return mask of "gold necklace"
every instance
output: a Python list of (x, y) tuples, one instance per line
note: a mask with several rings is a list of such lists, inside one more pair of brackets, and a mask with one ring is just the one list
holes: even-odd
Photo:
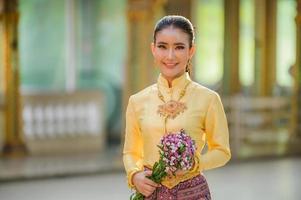
[(176, 118), (179, 114), (183, 113), (187, 108), (186, 104), (180, 101), (185, 94), (187, 88), (190, 83), (191, 82), (188, 82), (180, 93), (180, 95), (177, 101), (173, 100), (172, 99), (167, 102), (165, 101), (164, 97), (160, 91), (159, 88), (158, 84), (157, 86), (158, 90), (158, 96), (161, 101), (163, 101), (164, 104), (158, 106), (158, 108), (157, 113), (165, 118), (165, 123), (167, 120), (168, 119), (172, 119)]

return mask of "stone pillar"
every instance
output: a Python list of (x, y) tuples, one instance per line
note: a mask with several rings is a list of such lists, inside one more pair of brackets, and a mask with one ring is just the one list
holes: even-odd
[(224, 61), (223, 80), (222, 91), (223, 95), (227, 95), (227, 96), (235, 94), (240, 91), (239, 72), (239, 0), (227, 0), (224, 5), (225, 11), (225, 15), (224, 48)]
[(163, 14), (163, 10), (164, 0), (128, 0), (128, 48), (127, 63), (125, 71), (126, 80), (125, 85), (124, 92), (125, 102), (127, 102), (129, 96), (137, 92), (145, 87), (149, 85), (156, 80), (155, 70), (153, 58), (150, 47), (153, 40), (153, 30), (156, 22)]
[(261, 96), (268, 96), (272, 95), (273, 91), (276, 81), (276, 13), (277, 1), (273, 0), (255, 0), (255, 55), (255, 77), (254, 94)]
[(21, 107), (20, 95), (19, 86), (20, 85), (19, 80), (19, 69), (18, 46), (18, 22), (19, 18), (18, 5), (18, 0), (0, 0), (1, 7), (1, 23), (3, 27), (3, 33), (1, 36), (3, 52), (4, 77), (5, 78), (4, 85), (4, 93), (5, 125), (5, 131), (4, 142), (2, 152), (5, 155), (11, 156), (18, 155), (24, 155), (26, 152), (26, 148), (23, 136), (22, 128)]
[(294, 84), (294, 93), (292, 103), (292, 131), (291, 129), (292, 138), (297, 138), (301, 139), (301, 0), (296, 0), (297, 2), (297, 15), (295, 19), (296, 25), (296, 62), (293, 68)]
[(191, 9), (192, 4), (192, 0), (184, 0), (186, 1), (180, 0), (168, 0), (166, 6), (165, 5), (165, 10), (167, 15), (181, 15), (191, 20), (193, 24), (192, 13), (192, 7)]
[[(3, 38), (2, 40), (0, 36), (0, 147), (1, 148), (3, 144), (4, 130), (4, 76), (3, 51)], [(2, 20), (3, 20), (1, 12), (2, 14), (3, 10), (3, 1), (0, 1), (0, 35), (1, 37), (3, 34), (3, 25)]]

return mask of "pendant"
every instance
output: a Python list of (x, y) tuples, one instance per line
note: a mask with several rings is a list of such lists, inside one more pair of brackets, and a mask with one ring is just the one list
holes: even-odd
[(171, 100), (161, 105), (159, 105), (158, 108), (157, 113), (161, 116), (173, 119), (179, 115), (179, 114), (184, 112), (187, 108), (185, 104), (185, 103), (180, 102), (172, 100)]

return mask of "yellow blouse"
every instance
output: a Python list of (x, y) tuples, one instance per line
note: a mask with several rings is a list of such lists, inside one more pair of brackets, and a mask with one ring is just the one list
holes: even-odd
[[(197, 149), (194, 168), (183, 175), (172, 177), (167, 177), (163, 180), (162, 184), (169, 188), (171, 188), (181, 182), (189, 179), (199, 174), (204, 170), (219, 167), (223, 165), (229, 160), (231, 156), (229, 144), (229, 136), (227, 122), (223, 107), (219, 96), (217, 93), (191, 80), (187, 72), (185, 74), (172, 81), (172, 88), (169, 88), (167, 80), (160, 74), (156, 83), (133, 95), (129, 99), (126, 114), (126, 122), (125, 139), (123, 153), (123, 159), (128, 179), (129, 186), (133, 188), (132, 178), (133, 174), (144, 169), (144, 167), (152, 168), (153, 164), (159, 160), (158, 145), (162, 136), (165, 134), (165, 125), (167, 132), (183, 130), (195, 140)], [(189, 83), (185, 94), (180, 101), (186, 104), (187, 108), (183, 113), (179, 114), (176, 118), (167, 120), (166, 125), (163, 117), (157, 113), (158, 105), (162, 105), (163, 103), (158, 96), (158, 87), (166, 102), (171, 99), (178, 100), (181, 92), (188, 82)], [(202, 152), (206, 142), (207, 144), (207, 152)]]

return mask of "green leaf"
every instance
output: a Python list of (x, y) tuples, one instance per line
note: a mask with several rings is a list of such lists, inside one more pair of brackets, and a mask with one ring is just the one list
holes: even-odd
[(144, 197), (141, 193), (137, 192), (135, 193), (130, 196), (130, 200), (144, 200)]
[(181, 144), (180, 148), (179, 149), (179, 153), (183, 153), (184, 152), (186, 148), (184, 144)]

